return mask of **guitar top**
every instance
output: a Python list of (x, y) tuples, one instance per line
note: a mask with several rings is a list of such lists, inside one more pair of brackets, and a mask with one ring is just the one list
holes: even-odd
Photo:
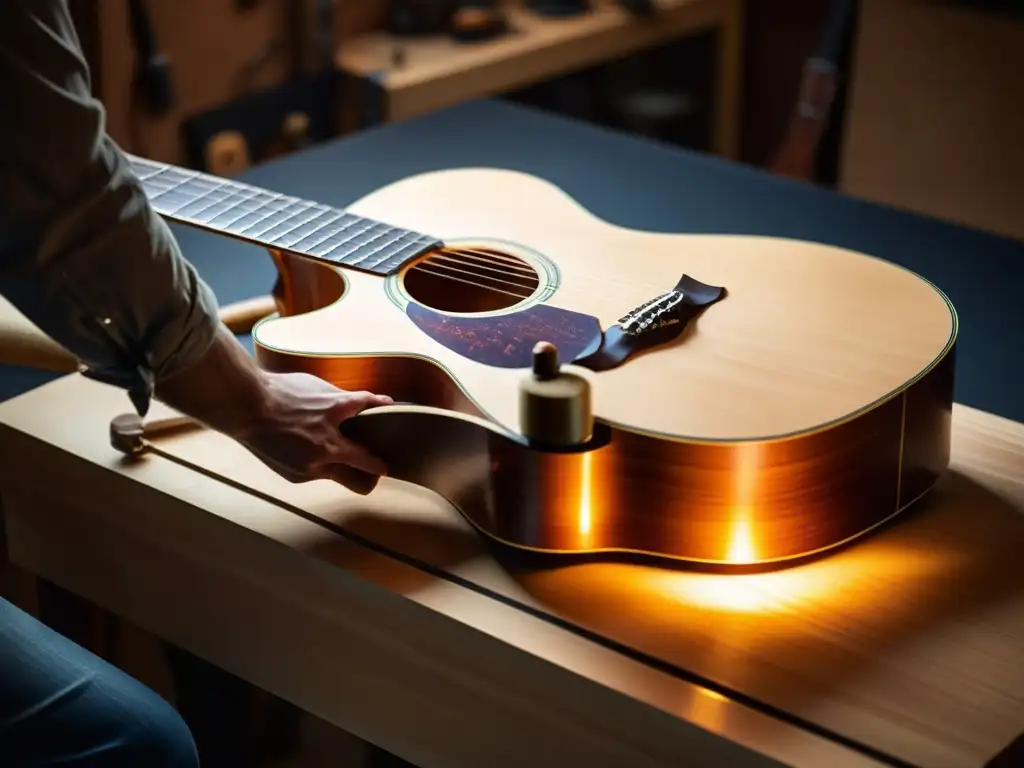
[[(762, 237), (671, 234), (628, 230), (597, 219), (552, 184), (533, 176), (495, 169), (463, 169), (422, 174), (382, 188), (344, 211), (191, 172), (132, 160), (153, 203), (164, 216), (268, 247), (279, 269), (278, 314), (253, 329), (258, 360), (268, 370), (306, 370), (348, 389), (369, 389), (437, 411), (397, 414), (386, 430), (351, 429), (411, 479), (445, 494), (484, 533), (517, 547), (553, 552), (625, 551), (714, 563), (775, 562), (827, 549), (878, 527), (931, 489), (948, 464), (957, 318), (944, 293), (917, 275), (877, 258), (824, 244)], [(603, 436), (600, 447), (560, 456), (494, 437), (520, 431), (519, 387), (539, 342), (551, 343), (590, 386), (593, 417)], [(444, 426), (445, 414), (457, 411), (484, 421)], [(479, 467), (469, 456), (491, 456)]]

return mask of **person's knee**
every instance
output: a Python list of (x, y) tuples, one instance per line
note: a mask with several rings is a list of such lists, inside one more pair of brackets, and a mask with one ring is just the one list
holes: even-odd
[(170, 705), (154, 693), (145, 706), (134, 713), (133, 721), (122, 738), (122, 751), (125, 757), (124, 764), (152, 768), (199, 768), (200, 762), (193, 737), (186, 723)]
[(198, 768), (200, 763), (191, 731), (173, 707), (153, 690), (40, 623), (0, 598), (0, 765), (52, 765), (115, 768)]

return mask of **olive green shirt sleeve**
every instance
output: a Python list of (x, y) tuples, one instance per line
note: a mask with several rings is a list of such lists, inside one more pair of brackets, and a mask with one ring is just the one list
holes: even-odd
[(185, 368), (198, 359), (211, 344), (219, 324), (216, 297), (182, 255), (168, 226), (151, 208), (123, 153), (106, 133), (104, 107), (91, 95), (90, 76), (65, 0), (1, 0), (0, 5), (0, 89), (7, 114), (0, 116), (0, 292), (35, 324), (79, 358), (86, 374), (129, 390), (139, 411), (145, 413), (155, 382)]

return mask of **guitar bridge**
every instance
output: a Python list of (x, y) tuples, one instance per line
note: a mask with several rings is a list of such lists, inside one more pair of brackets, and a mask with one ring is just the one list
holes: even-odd
[(682, 291), (672, 290), (635, 308), (618, 320), (618, 324), (624, 334), (631, 336), (639, 336), (646, 332), (659, 330), (683, 322), (679, 312), (683, 305), (684, 295)]
[(605, 332), (599, 350), (574, 360), (576, 364), (594, 371), (607, 370), (619, 366), (632, 356), (646, 349), (669, 342), (681, 336), (687, 324), (706, 308), (725, 296), (725, 288), (703, 283), (684, 274), (673, 289), (646, 302), (627, 313)]

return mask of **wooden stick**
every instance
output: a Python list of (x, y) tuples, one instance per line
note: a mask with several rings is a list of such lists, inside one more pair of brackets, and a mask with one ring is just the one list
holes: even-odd
[[(0, 297), (0, 364), (12, 365), (64, 373), (76, 372), (79, 366), (78, 360), (68, 351), (44, 333), (6, 300)], [(220, 309), (220, 318), (230, 330), (237, 334), (250, 332), (253, 325), (259, 320), (275, 312), (276, 305), (272, 296), (266, 295), (226, 305)]]
[(269, 295), (265, 295), (232, 303), (221, 307), (220, 312), (221, 321), (235, 334), (249, 334), (256, 322), (276, 312), (277, 308), (274, 298)]

